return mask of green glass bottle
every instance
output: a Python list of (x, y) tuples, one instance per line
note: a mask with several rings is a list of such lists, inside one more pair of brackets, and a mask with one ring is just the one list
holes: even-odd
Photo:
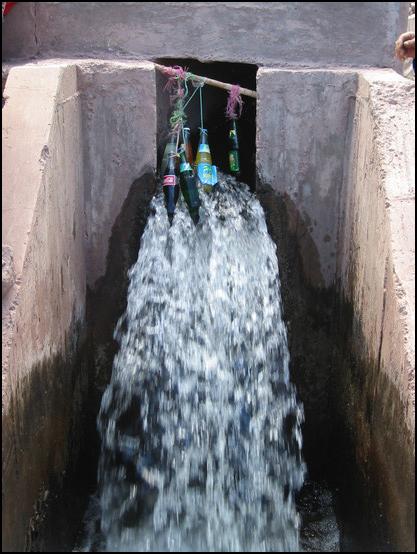
[(187, 160), (190, 165), (193, 166), (193, 154), (190, 136), (190, 128), (186, 127), (183, 130), (182, 134), (183, 138), (183, 142), (181, 146), (183, 146), (185, 151)]
[(197, 224), (199, 220), (199, 214), (200, 200), (195, 178), (191, 164), (187, 161), (185, 149), (181, 148), (179, 152), (180, 160), (180, 185), (181, 191), (188, 208), (191, 217), (194, 223)]
[(236, 119), (231, 119), (231, 127), (229, 133), (229, 167), (231, 174), (237, 177), (241, 176), (240, 175), (239, 145), (238, 139)]

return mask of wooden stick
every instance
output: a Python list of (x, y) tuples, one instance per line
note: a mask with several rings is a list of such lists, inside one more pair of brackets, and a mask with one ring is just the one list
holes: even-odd
[[(203, 82), (203, 83), (230, 91), (232, 89), (232, 85), (218, 81), (213, 79), (192, 74), (192, 80), (199, 81)], [(257, 93), (249, 89), (240, 87), (240, 94), (254, 98), (257, 98)], [(167, 75), (169, 75), (169, 67), (154, 63), (155, 68)]]

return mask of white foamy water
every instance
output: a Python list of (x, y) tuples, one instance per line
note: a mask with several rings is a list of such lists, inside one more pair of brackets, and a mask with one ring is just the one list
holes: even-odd
[(102, 443), (99, 471), (99, 489), (95, 499), (97, 519), (100, 523), (99, 540), (92, 530), (85, 548), (112, 552), (149, 551), (299, 551), (299, 522), (293, 495), (302, 485), (305, 469), (301, 457), (301, 425), (303, 414), (290, 381), (286, 330), (282, 317), (278, 268), (275, 246), (268, 234), (263, 211), (258, 201), (245, 185), (220, 175), (220, 192), (212, 196), (201, 194), (203, 203), (199, 225), (195, 227), (181, 199), (170, 229), (161, 194), (153, 200), (154, 213), (150, 217), (143, 235), (137, 263), (131, 268), (127, 310), (114, 332), (121, 346), (114, 362), (112, 380), (103, 396), (98, 422)]

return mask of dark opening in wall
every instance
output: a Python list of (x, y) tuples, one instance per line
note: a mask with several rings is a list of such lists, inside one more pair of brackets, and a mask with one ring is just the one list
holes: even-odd
[[(222, 171), (229, 173), (228, 158), (228, 133), (230, 124), (225, 115), (228, 92), (216, 87), (205, 85), (203, 89), (204, 124), (208, 131), (209, 141), (213, 162)], [(208, 63), (203, 63), (193, 59), (173, 59), (165, 58), (154, 61), (163, 65), (170, 66), (178, 65), (197, 75), (208, 77), (226, 83), (239, 85), (252, 90), (256, 90), (257, 65), (218, 62)], [(256, 141), (256, 99), (242, 95), (243, 103), (242, 117), (238, 120), (241, 172), (241, 180), (249, 185), (255, 191)], [(164, 89), (168, 78), (157, 70), (158, 134), (158, 168), (160, 165), (169, 130), (169, 119), (172, 109), (169, 102), (169, 93)], [(196, 94), (186, 109), (187, 117), (187, 125), (191, 130), (191, 137), (194, 154), (197, 148), (199, 138), (200, 116), (199, 93)], [(195, 90), (191, 85), (191, 94)]]

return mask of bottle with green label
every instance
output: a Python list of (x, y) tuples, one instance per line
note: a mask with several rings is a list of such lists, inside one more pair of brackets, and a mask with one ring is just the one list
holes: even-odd
[(196, 162), (197, 173), (198, 179), (205, 192), (211, 192), (213, 187), (212, 186), (212, 161), (211, 154), (208, 142), (208, 133), (206, 129), (200, 129), (200, 140), (199, 144), (195, 164)]
[(229, 133), (229, 168), (232, 175), (239, 178), (240, 172), (239, 147), (236, 119), (231, 119), (231, 127)]
[(197, 224), (199, 220), (199, 214), (200, 200), (193, 169), (186, 157), (186, 150), (182, 147), (179, 152), (180, 160), (180, 183), (181, 191), (188, 208), (191, 217), (194, 223)]

